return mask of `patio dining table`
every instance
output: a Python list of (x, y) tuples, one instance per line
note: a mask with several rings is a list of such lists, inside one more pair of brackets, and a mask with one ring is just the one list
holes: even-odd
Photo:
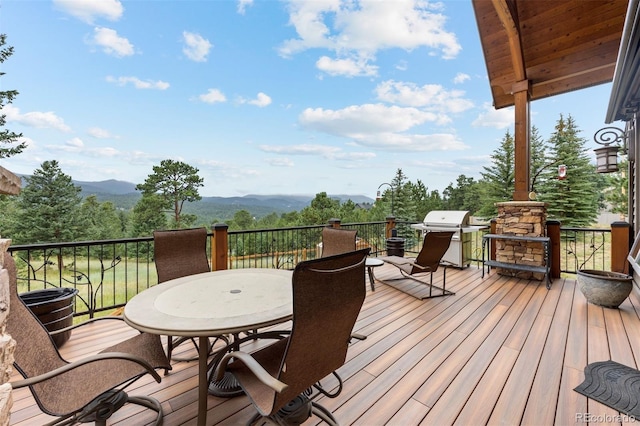
[(184, 277), (168, 281), (150, 288), (133, 297), (126, 305), (124, 311), (124, 320), (131, 326), (141, 331), (155, 334), (175, 336), (197, 337), (199, 341), (198, 425), (206, 425), (208, 389), (207, 365), (209, 348), (209, 337), (238, 333), (285, 322), (292, 318), (292, 291), (291, 287), (292, 271), (252, 268), (208, 272)]

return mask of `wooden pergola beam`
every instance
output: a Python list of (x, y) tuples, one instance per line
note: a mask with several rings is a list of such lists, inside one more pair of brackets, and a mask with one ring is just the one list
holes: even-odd
[(515, 181), (513, 197), (513, 201), (529, 201), (530, 171), (530, 113), (531, 83), (527, 78), (520, 32), (515, 2), (511, 0), (492, 0), (493, 5), (508, 37), (511, 61), (516, 82), (512, 86), (510, 91), (514, 98), (515, 118), (514, 141), (514, 167)]

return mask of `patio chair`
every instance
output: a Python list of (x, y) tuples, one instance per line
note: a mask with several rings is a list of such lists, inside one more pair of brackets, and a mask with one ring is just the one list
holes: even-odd
[[(392, 282), (396, 281), (409, 279), (428, 286), (428, 294), (424, 294), (422, 287), (417, 291), (406, 291), (410, 294), (421, 299), (451, 295), (456, 294), (446, 289), (446, 273), (447, 263), (441, 260), (449, 248), (454, 231), (432, 231), (425, 234), (422, 248), (415, 259), (396, 256), (392, 256), (380, 257), (381, 260), (398, 268), (401, 275), (401, 278), (395, 278), (380, 280), (404, 291), (402, 286), (393, 285)], [(433, 285), (433, 275), (442, 264), (443, 270), (442, 287)], [(428, 282), (419, 278), (426, 274), (430, 274)], [(433, 289), (440, 291), (435, 295)]]
[(355, 251), (356, 247), (356, 238), (357, 230), (352, 230), (336, 228), (327, 226), (322, 229), (322, 252), (321, 257), (325, 257), (352, 251)]
[[(199, 228), (157, 231), (153, 231), (154, 243), (154, 259), (159, 283), (186, 276), (210, 271), (206, 248), (207, 240), (207, 231), (205, 227)], [(195, 339), (185, 337), (175, 338), (167, 335), (167, 358), (177, 361), (191, 361), (198, 358), (180, 358), (172, 356), (174, 348), (185, 341), (191, 341), (195, 347), (197, 352), (198, 345)]]
[[(157, 411), (155, 425), (162, 424), (163, 409), (156, 399), (146, 396), (129, 396), (123, 389), (146, 374), (151, 374), (158, 383), (162, 380), (154, 368), (171, 369), (158, 335), (142, 333), (105, 349), (99, 353), (73, 362), (68, 362), (62, 358), (50, 334), (18, 295), (16, 265), (10, 254), (5, 253), (3, 262), (9, 277), (9, 313), (7, 317), (7, 332), (15, 340), (14, 367), (25, 379), (9, 382), (14, 389), (28, 386), (38, 406), (45, 413), (59, 418), (48, 424), (73, 424), (81, 422), (93, 422), (97, 425), (105, 425), (108, 418), (126, 403), (134, 403)], [(122, 317), (106, 317), (95, 320), (122, 320)], [(77, 328), (87, 325), (84, 323), (71, 328)]]
[[(313, 400), (320, 395), (335, 397), (342, 391), (342, 381), (336, 371), (345, 361), (352, 331), (365, 298), (365, 262), (369, 248), (343, 254), (302, 262), (295, 267), (292, 280), (293, 300), (293, 312), (292, 327), (290, 335), (251, 354), (239, 351), (227, 353), (215, 370), (216, 378), (221, 379), (226, 371), (232, 372), (258, 412), (251, 420), (251, 424), (262, 418), (281, 424), (300, 424), (314, 414), (329, 424), (338, 424), (332, 414)], [(319, 381), (332, 374), (337, 378), (337, 389), (330, 394)]]

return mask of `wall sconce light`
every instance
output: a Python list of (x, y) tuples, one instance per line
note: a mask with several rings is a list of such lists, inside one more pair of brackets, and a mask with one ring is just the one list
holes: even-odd
[(618, 171), (618, 153), (627, 154), (627, 136), (626, 132), (619, 128), (615, 127), (605, 127), (594, 133), (594, 141), (604, 147), (594, 149), (596, 156), (596, 171), (599, 173), (609, 173)]

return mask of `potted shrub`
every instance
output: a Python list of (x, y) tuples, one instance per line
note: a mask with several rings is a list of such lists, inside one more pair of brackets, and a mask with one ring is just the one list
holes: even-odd
[(609, 308), (617, 308), (629, 295), (633, 286), (633, 277), (622, 273), (607, 271), (579, 269), (577, 272), (577, 279), (580, 290), (586, 298), (589, 303)]

